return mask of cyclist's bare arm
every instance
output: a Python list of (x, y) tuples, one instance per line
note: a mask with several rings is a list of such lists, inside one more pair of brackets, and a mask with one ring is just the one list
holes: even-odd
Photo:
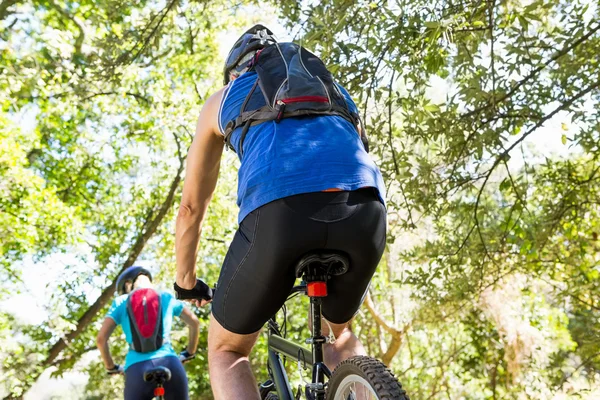
[(102, 359), (107, 370), (113, 369), (116, 366), (112, 358), (108, 344), (109, 339), (117, 325), (113, 319), (109, 317), (105, 318), (97, 336), (97, 346), (100, 352)]
[(199, 320), (188, 308), (184, 308), (180, 316), (180, 317), (188, 327), (189, 331), (189, 336), (187, 350), (191, 355), (196, 353), (199, 337)]
[(181, 288), (192, 289), (196, 283), (196, 272), (195, 263), (202, 224), (209, 203), (214, 191), (217, 181), (224, 142), (218, 128), (218, 112), (224, 89), (221, 89), (207, 100), (199, 116), (195, 136), (187, 157), (186, 175), (183, 189), (183, 193), (176, 223), (176, 259), (177, 265), (176, 282)]

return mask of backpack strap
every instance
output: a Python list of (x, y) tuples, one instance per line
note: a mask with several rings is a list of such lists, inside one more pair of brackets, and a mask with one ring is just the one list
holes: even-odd
[[(274, 120), (277, 118), (278, 112), (272, 110), (269, 106), (265, 106), (260, 109), (246, 112), (243, 113), (236, 118), (230, 121), (225, 128), (224, 137), (225, 142), (231, 150), (235, 151), (235, 149), (231, 143), (231, 135), (235, 129), (244, 126), (248, 126), (256, 125), (263, 122)], [(241, 150), (241, 144), (243, 140), (243, 136), (240, 139), (240, 152)]]
[(301, 110), (281, 113), (278, 111), (273, 111), (270, 107), (266, 106), (258, 110), (245, 112), (227, 124), (224, 134), (224, 140), (226, 144), (231, 150), (236, 151), (231, 142), (231, 135), (238, 127), (243, 127), (240, 137), (239, 148), (240, 158), (243, 154), (243, 143), (246, 135), (250, 127), (268, 121), (278, 121), (282, 119), (293, 117), (312, 116), (339, 116), (352, 123), (357, 131), (360, 119), (358, 114), (350, 112), (344, 108), (333, 106), (331, 111)]
[[(233, 120), (229, 121), (224, 131), (224, 140), (227, 147), (235, 152), (235, 149), (231, 143), (231, 134), (237, 127), (242, 126), (246, 122), (243, 118), (245, 110), (249, 101), (252, 96), (258, 85), (258, 79), (257, 79), (246, 97), (240, 109), (240, 115)], [(255, 56), (252, 61), (257, 57)], [(259, 51), (257, 54), (261, 53)]]

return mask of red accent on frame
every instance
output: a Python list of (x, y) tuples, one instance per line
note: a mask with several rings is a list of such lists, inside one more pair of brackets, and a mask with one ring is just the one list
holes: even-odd
[(164, 387), (158, 387), (154, 389), (154, 396), (164, 396), (165, 392), (165, 391)]

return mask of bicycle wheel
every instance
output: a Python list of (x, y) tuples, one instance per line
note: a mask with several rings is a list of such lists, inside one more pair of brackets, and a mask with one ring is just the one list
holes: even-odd
[(328, 385), (326, 400), (409, 400), (409, 398), (392, 372), (382, 363), (374, 358), (363, 356), (355, 356), (340, 363), (333, 373)]

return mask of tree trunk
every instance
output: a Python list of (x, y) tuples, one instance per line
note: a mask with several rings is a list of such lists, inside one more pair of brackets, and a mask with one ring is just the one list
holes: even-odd
[(9, 14), (7, 10), (8, 10), (8, 8), (16, 4), (20, 0), (3, 0), (0, 4), (0, 21), (4, 20)]

